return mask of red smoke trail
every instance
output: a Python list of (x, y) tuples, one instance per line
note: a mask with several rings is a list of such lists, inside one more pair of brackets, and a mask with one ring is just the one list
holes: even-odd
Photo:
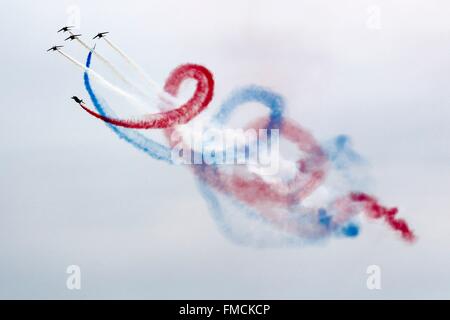
[[(279, 129), (282, 136), (293, 143), (305, 154), (305, 158), (297, 161), (297, 175), (287, 183), (269, 183), (265, 181), (258, 175), (249, 172), (244, 175), (238, 174), (238, 169), (234, 168), (233, 174), (227, 174), (218, 167), (205, 165), (193, 167), (195, 173), (205, 182), (217, 190), (230, 195), (255, 208), (266, 218), (282, 230), (293, 233), (301, 232), (323, 232), (321, 228), (312, 229), (297, 222), (291, 217), (289, 208), (298, 204), (318, 187), (324, 180), (327, 168), (327, 158), (320, 146), (315, 140), (313, 136), (294, 122), (285, 118), (281, 120)], [(174, 126), (186, 123), (207, 107), (212, 99), (214, 84), (212, 75), (206, 68), (196, 65), (183, 65), (173, 71), (166, 82), (165, 91), (173, 96), (177, 96), (179, 88), (182, 82), (189, 78), (197, 80), (197, 87), (193, 97), (179, 108), (166, 112), (146, 116), (142, 119), (136, 120), (126, 120), (112, 119), (98, 114), (80, 103), (81, 107), (94, 116), (112, 124), (124, 127), (140, 129), (159, 128), (166, 128), (165, 132), (168, 139), (175, 130)], [(394, 230), (399, 231), (404, 239), (411, 242), (415, 240), (415, 236), (404, 219), (396, 219), (397, 208), (388, 208), (381, 206), (375, 198), (364, 193), (354, 192), (336, 202), (335, 207), (338, 213), (336, 218), (347, 220), (361, 208), (355, 204), (362, 204), (366, 213), (372, 218), (377, 219), (383, 218)], [(264, 128), (270, 122), (266, 119), (255, 122), (251, 127)]]
[(359, 202), (363, 203), (366, 211), (369, 217), (376, 219), (384, 218), (387, 223), (395, 230), (400, 232), (403, 239), (407, 241), (413, 242), (416, 238), (416, 237), (408, 225), (406, 221), (402, 219), (398, 219), (395, 217), (398, 212), (398, 208), (387, 208), (379, 204), (378, 200), (373, 197), (368, 195), (364, 193), (357, 193), (355, 192), (350, 194), (350, 199), (355, 202)]
[(213, 77), (209, 70), (202, 66), (191, 64), (187, 64), (178, 67), (171, 73), (172, 84), (178, 88), (182, 81), (188, 78), (196, 80), (197, 84), (195, 92), (190, 100), (176, 109), (159, 113), (149, 114), (137, 119), (115, 119), (100, 114), (90, 109), (85, 104), (79, 104), (83, 109), (93, 116), (106, 122), (117, 126), (136, 129), (148, 129), (167, 128), (187, 123), (205, 109), (212, 99), (213, 95), (214, 82)]
[[(285, 183), (268, 183), (257, 174), (251, 173), (244, 175), (238, 173), (228, 174), (219, 168), (212, 166), (205, 166), (202, 170), (200, 174), (203, 180), (213, 187), (223, 192), (230, 193), (236, 198), (248, 204), (253, 206), (265, 204), (278, 204), (286, 207), (296, 204), (309, 195), (323, 182), (326, 174), (326, 166), (327, 160), (325, 155), (319, 145), (311, 135), (297, 124), (291, 120), (287, 119), (283, 119), (279, 128), (281, 136), (291, 142), (300, 150), (306, 154), (305, 158), (297, 161), (297, 173), (291, 180)], [(266, 128), (269, 120), (265, 120), (260, 120), (250, 126), (255, 129)], [(235, 171), (240, 169), (236, 166)]]
[[(288, 216), (270, 214), (271, 205), (278, 205), (285, 208), (299, 203), (316, 189), (323, 181), (326, 175), (327, 167), (327, 159), (320, 146), (311, 134), (292, 120), (283, 118), (279, 127), (281, 136), (293, 143), (306, 154), (306, 158), (297, 161), (297, 174), (292, 180), (284, 184), (276, 183), (268, 183), (256, 174), (247, 174), (243, 176), (235, 172), (231, 174), (226, 174), (219, 168), (215, 166), (202, 166), (193, 168), (195, 173), (205, 182), (218, 191), (229, 194), (247, 204), (259, 209), (261, 214), (286, 231), (295, 229), (295, 226), (289, 226), (282, 222), (290, 220)], [(364, 204), (366, 212), (375, 219), (384, 217), (387, 223), (395, 230), (401, 232), (402, 238), (411, 242), (415, 240), (415, 236), (404, 219), (396, 219), (397, 208), (386, 208), (380, 205), (375, 198), (366, 194), (354, 192), (349, 195), (351, 202)], [(178, 76), (175, 70), (167, 80), (164, 89), (173, 96), (177, 96), (180, 84), (186, 78)], [(255, 129), (268, 127), (269, 120), (263, 118), (248, 126)], [(168, 139), (175, 128), (170, 128), (165, 132)]]

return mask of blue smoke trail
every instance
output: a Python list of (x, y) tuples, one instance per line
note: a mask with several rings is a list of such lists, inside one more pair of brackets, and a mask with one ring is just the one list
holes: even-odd
[(329, 161), (333, 164), (336, 169), (340, 170), (344, 170), (355, 164), (360, 164), (364, 162), (361, 156), (353, 150), (351, 145), (351, 141), (349, 137), (345, 135), (339, 135), (331, 141), (324, 144), (324, 148), (327, 154)]
[(220, 110), (212, 119), (213, 122), (223, 125), (227, 121), (234, 110), (242, 104), (250, 102), (257, 102), (268, 107), (271, 111), (270, 116), (269, 129), (280, 123), (284, 110), (284, 99), (279, 95), (274, 93), (263, 87), (251, 85), (232, 92), (231, 96), (222, 104)]
[[(267, 106), (271, 109), (271, 116), (272, 122), (281, 120), (281, 113), (283, 109), (283, 103), (281, 97), (268, 91), (263, 88), (255, 86), (251, 86), (235, 92), (230, 99), (225, 102), (220, 111), (215, 117), (216, 121), (220, 123), (226, 121), (231, 113), (239, 104), (252, 101), (259, 102)], [(211, 215), (224, 236), (235, 243), (243, 245), (251, 245), (252, 243), (245, 240), (247, 238), (237, 234), (230, 224), (227, 223), (225, 218), (226, 214), (213, 190), (197, 175), (196, 181), (200, 192), (207, 202)], [(155, 159), (165, 161), (172, 164), (171, 158), (170, 149), (157, 143), (133, 130), (121, 128), (111, 124), (105, 123), (119, 137), (150, 156)], [(89, 77), (88, 72), (84, 72), (84, 84), (92, 102), (98, 113), (105, 116), (114, 117), (114, 113), (105, 104), (105, 102), (101, 103), (92, 88)], [(258, 213), (254, 212), (245, 206), (230, 198), (229, 201), (237, 210), (246, 212), (246, 215), (254, 219), (262, 219)], [(86, 67), (89, 68), (91, 64), (92, 52), (87, 56)], [(204, 165), (195, 168), (201, 170)], [(260, 247), (263, 244), (258, 241)]]
[[(167, 147), (160, 144), (133, 130), (119, 127), (108, 123), (105, 124), (119, 137), (150, 156), (155, 159), (164, 161), (168, 163), (172, 163), (171, 156), (171, 150)], [(84, 73), (84, 84), (92, 102), (100, 115), (111, 117), (115, 117), (115, 113), (106, 106), (102, 106), (95, 94), (91, 86), (89, 76), (87, 70)], [(92, 51), (90, 51), (87, 58), (86, 67), (90, 68), (91, 63)]]
[[(306, 242), (316, 242), (327, 237), (332, 234), (343, 235), (347, 237), (353, 237), (358, 235), (359, 229), (355, 224), (350, 223), (343, 227), (331, 226), (331, 216), (328, 216), (325, 209), (319, 209), (317, 221), (308, 219), (307, 223), (316, 223), (323, 226), (326, 232), (321, 235), (310, 238), (302, 238), (302, 235), (285, 235), (277, 240), (261, 238), (257, 239), (248, 231), (238, 233), (232, 225), (227, 220), (227, 216), (234, 212), (244, 212), (246, 216), (252, 220), (269, 224), (271, 223), (259, 213), (233, 198), (228, 194), (221, 194), (223, 205), (214, 190), (203, 181), (202, 174), (205, 164), (195, 167), (198, 188), (208, 204), (212, 216), (224, 236), (236, 244), (258, 247), (266, 247), (275, 246), (280, 244), (297, 246)], [(282, 97), (262, 87), (256, 86), (249, 86), (235, 91), (222, 105), (219, 112), (213, 118), (213, 122), (223, 126), (234, 110), (243, 103), (252, 102), (258, 102), (269, 108), (270, 112), (268, 128), (273, 128), (280, 124), (284, 110), (284, 102)], [(160, 160), (173, 164), (171, 157), (171, 150), (167, 147), (162, 145), (131, 129), (125, 129), (106, 123), (109, 128), (119, 137), (155, 159)], [(358, 157), (348, 146), (346, 138), (338, 138), (327, 148), (330, 161), (338, 163), (343, 158), (355, 161)], [(114, 112), (104, 103), (100, 103), (91, 86), (88, 72), (84, 72), (84, 84), (92, 102), (99, 114), (110, 117), (115, 117)], [(86, 63), (88, 69), (91, 64), (92, 52), (89, 52)], [(341, 169), (345, 169), (343, 163), (335, 165)], [(227, 209), (227, 202), (232, 208)]]

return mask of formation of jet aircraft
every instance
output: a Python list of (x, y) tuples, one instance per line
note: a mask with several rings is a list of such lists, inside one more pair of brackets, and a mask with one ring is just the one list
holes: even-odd
[[(63, 27), (56, 32), (59, 33), (66, 33), (67, 31), (71, 35), (64, 40), (67, 41), (69, 40), (72, 41), (79, 38), (82, 34), (74, 34), (70, 31), (75, 27), (73, 26), (65, 26)], [(110, 32), (101, 32), (99, 33), (92, 38), (94, 39), (100, 39), (106, 37), (106, 35)], [(55, 45), (48, 49), (47, 52), (56, 51), (60, 51), (60, 49), (64, 47), (60, 45)], [(80, 104), (84, 103), (84, 101), (76, 96), (72, 96), (71, 99), (73, 99), (76, 103)]]

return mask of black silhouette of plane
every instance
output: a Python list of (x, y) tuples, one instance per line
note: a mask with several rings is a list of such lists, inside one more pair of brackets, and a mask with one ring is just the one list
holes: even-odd
[(75, 27), (73, 26), (66, 26), (57, 31), (58, 33), (61, 32), (67, 32), (73, 28)]
[(85, 102), (81, 99), (80, 99), (76, 96), (72, 96), (71, 99), (73, 99), (76, 103), (80, 104)]
[(51, 48), (47, 50), (47, 52), (52, 51), (60, 51), (58, 50), (64, 46), (55, 46), (51, 47)]
[(82, 35), (80, 34), (72, 34), (72, 35), (65, 39), (65, 41), (69, 40), (71, 41), (78, 38), (78, 37)]
[(110, 32), (101, 32), (97, 34), (93, 39), (94, 39), (98, 38), (99, 39), (104, 37)]

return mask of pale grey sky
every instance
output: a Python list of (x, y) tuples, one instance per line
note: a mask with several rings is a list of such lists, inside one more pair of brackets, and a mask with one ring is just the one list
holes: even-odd
[[(316, 1), (206, 1), (128, 1), (124, 3), (108, 1), (4, 1), (0, 14), (2, 51), (0, 143), (0, 298), (281, 298), (450, 298), (450, 147), (450, 103), (448, 87), (450, 80), (450, 3), (445, 0), (349, 1), (322, 0)], [(385, 225), (362, 220), (362, 235), (354, 240), (333, 239), (325, 244), (295, 248), (253, 249), (234, 245), (219, 232), (188, 170), (155, 161), (116, 138), (110, 130), (85, 114), (68, 98), (74, 94), (87, 99), (80, 72), (58, 55), (44, 53), (51, 45), (63, 43), (63, 37), (55, 33), (68, 19), (67, 8), (74, 5), (80, 7), (81, 32), (88, 42), (97, 31), (106, 31), (161, 84), (174, 67), (187, 61), (205, 65), (214, 72), (216, 80), (215, 107), (236, 87), (253, 83), (270, 87), (286, 98), (289, 115), (311, 131), (322, 141), (342, 133), (352, 136), (354, 147), (369, 161), (374, 193), (387, 204), (400, 207), (400, 215), (408, 220), (420, 237), (415, 246), (405, 245)], [(80, 265), (82, 274), (82, 290), (67, 291), (65, 269), (70, 264)], [(366, 267), (373, 264), (380, 265), (382, 272), (382, 290), (369, 291), (366, 287)], [(74, 43), (65, 43), (67, 52), (82, 61), (86, 53)], [(98, 51), (112, 54), (103, 43), (98, 43)], [(372, 21), (374, 10), (380, 13), (379, 25)]]

